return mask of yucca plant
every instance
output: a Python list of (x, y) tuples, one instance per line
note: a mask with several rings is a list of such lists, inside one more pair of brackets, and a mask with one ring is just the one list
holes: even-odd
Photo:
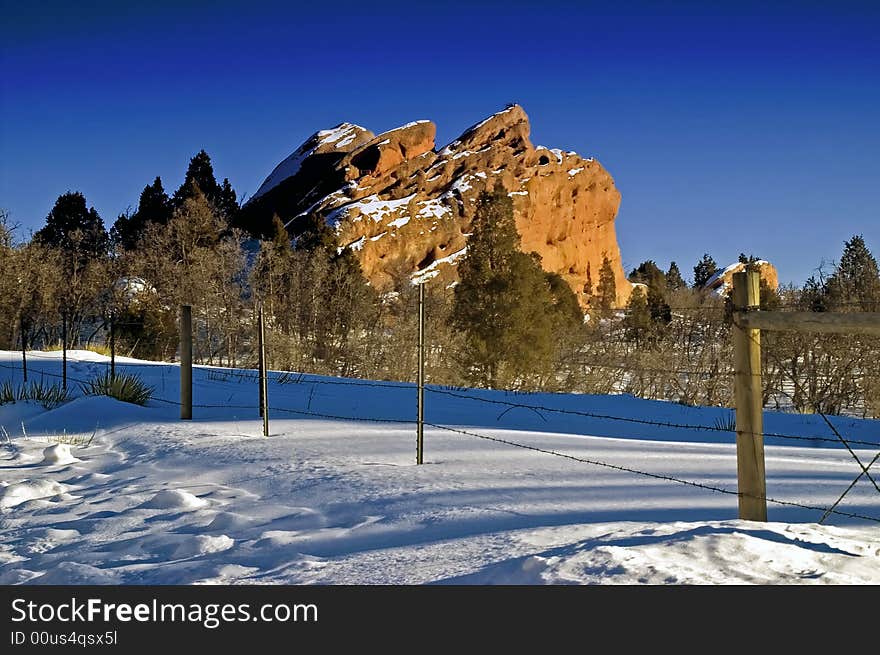
[(17, 396), (15, 389), (11, 381), (4, 381), (0, 387), (0, 405), (14, 403), (16, 402)]
[(714, 425), (715, 429), (721, 431), (728, 431), (732, 432), (736, 431), (736, 424), (735, 415), (729, 415), (720, 418), (716, 418)]
[(12, 403), (31, 400), (38, 402), (46, 409), (52, 409), (70, 400), (69, 392), (59, 383), (48, 384), (40, 380), (23, 383), (16, 388), (10, 381), (4, 382), (0, 387), (0, 404)]
[(152, 396), (155, 389), (145, 384), (140, 377), (134, 374), (118, 373), (115, 376), (108, 372), (80, 385), (81, 390), (84, 395), (102, 395), (109, 396), (121, 401), (140, 405), (144, 405)]

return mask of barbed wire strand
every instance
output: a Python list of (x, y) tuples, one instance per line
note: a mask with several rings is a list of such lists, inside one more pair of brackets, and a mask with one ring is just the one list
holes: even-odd
[[(429, 387), (424, 387), (427, 392), (446, 395), (479, 402), (533, 410), (573, 415), (604, 420), (609, 420), (677, 429), (687, 429), (731, 433), (735, 433), (736, 429), (698, 424), (689, 424), (657, 421), (627, 417), (622, 417), (578, 410), (571, 410), (497, 400), (478, 397)], [(820, 441), (832, 443), (839, 443), (837, 439), (827, 437), (792, 435), (770, 432), (765, 432), (763, 436), (784, 439), (810, 441)], [(851, 440), (850, 443), (875, 447), (880, 446), (880, 443), (858, 440)]]
[[(822, 524), (855, 485), (861, 478), (864, 473), (860, 472), (858, 475), (843, 492), (840, 496), (823, 515), (819, 520), (819, 524)], [(870, 469), (880, 458), (880, 452), (878, 452), (869, 464), (867, 468)]]
[(847, 440), (842, 437), (839, 432), (822, 412), (819, 413), (829, 427), (845, 446), (847, 450), (853, 458), (858, 464), (861, 469), (863, 474), (869, 479), (879, 494), (880, 492), (880, 488), (874, 478), (870, 475), (869, 470), (870, 466), (866, 468), (854, 451), (851, 449)]
[[(823, 516), (831, 514), (871, 521), (880, 522), (880, 519), (860, 514), (840, 511), (836, 509), (842, 497), (830, 508), (826, 509), (802, 503), (781, 500), (769, 497), (749, 495), (715, 486), (661, 474), (648, 472), (596, 460), (579, 457), (569, 454), (519, 443), (470, 431), (429, 422), (424, 423), (430, 427), (495, 442), (588, 464), (675, 483), (710, 491), (741, 497), (748, 497), (780, 505), (825, 512)], [(277, 407), (273, 410), (301, 415), (312, 416), (337, 420), (364, 421), (383, 423), (412, 424), (412, 420), (357, 417), (327, 414), (303, 410), (296, 410)], [(255, 409), (251, 406), (194, 404), (193, 408)], [(179, 406), (180, 403), (157, 397), (155, 400)], [(861, 477), (861, 473), (847, 490)], [(880, 452), (874, 460), (880, 459)], [(16, 368), (4, 365), (5, 368)], [(533, 409), (537, 408), (521, 405)]]
[(434, 428), (457, 433), (524, 449), (543, 453), (597, 466), (667, 481), (710, 491), (741, 497), (751, 498), (785, 506), (790, 506), (817, 511), (823, 511), (851, 518), (856, 518), (880, 523), (880, 518), (859, 514), (839, 511), (795, 502), (779, 500), (771, 497), (750, 495), (715, 486), (656, 473), (652, 473), (596, 460), (579, 457), (565, 453), (537, 447), (447, 426), (426, 422), (424, 423)]
[[(432, 393), (446, 395), (473, 401), (515, 408), (520, 408), (538, 412), (542, 411), (561, 414), (659, 427), (728, 433), (734, 434), (736, 429), (699, 424), (677, 423), (617, 416), (579, 410), (572, 410), (483, 398), (426, 386), (425, 391)], [(808, 436), (769, 432), (765, 432), (763, 436), (796, 441), (839, 443), (838, 439), (819, 436)], [(415, 390), (415, 385), (396, 385), (365, 383), (358, 382), (352, 386)], [(855, 439), (848, 442), (852, 444), (873, 447), (880, 446), (880, 443)], [(338, 384), (347, 385), (349, 382), (339, 381), (309, 380), (307, 384)], [(203, 408), (250, 408), (250, 406), (204, 405)], [(35, 370), (34, 374), (63, 378), (61, 374)], [(180, 402), (154, 397), (156, 401), (180, 406)], [(83, 385), (91, 382), (67, 375), (69, 380)], [(22, 370), (18, 367), (0, 364), (0, 367), (16, 370)]]

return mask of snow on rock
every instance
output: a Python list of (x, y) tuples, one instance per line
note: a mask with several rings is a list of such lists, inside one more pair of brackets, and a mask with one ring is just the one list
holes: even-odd
[(161, 491), (154, 495), (152, 499), (141, 506), (150, 509), (167, 509), (192, 510), (205, 507), (210, 503), (206, 500), (202, 499), (187, 491), (175, 489)]
[(420, 208), (416, 216), (421, 219), (426, 219), (430, 218), (437, 219), (442, 219), (451, 215), (452, 210), (438, 198), (437, 199), (419, 202)]
[[(732, 288), (733, 274), (746, 270), (747, 265), (741, 262), (736, 262), (715, 273), (703, 286), (704, 289), (712, 291), (718, 296), (726, 296)], [(775, 290), (778, 286), (778, 273), (774, 266), (769, 262), (765, 260), (756, 260), (751, 264), (759, 273), (760, 277), (770, 288)]]
[(69, 488), (64, 484), (48, 479), (28, 479), (0, 488), (0, 508), (5, 509), (15, 507), (31, 500), (50, 498), (67, 493)]
[(280, 163), (275, 168), (261, 185), (256, 192), (249, 200), (252, 201), (267, 193), (285, 180), (294, 176), (298, 173), (303, 163), (309, 155), (313, 154), (314, 148), (306, 148), (306, 143)]
[(348, 217), (354, 222), (360, 221), (363, 217), (367, 217), (378, 223), (383, 221), (389, 216), (394, 214), (407, 206), (410, 201), (414, 198), (414, 194), (397, 200), (380, 198), (374, 194), (343, 206), (336, 209), (327, 216), (327, 221), (331, 224), (336, 224), (344, 217)]
[[(499, 185), (515, 194), (515, 216), (524, 252), (537, 252), (546, 271), (560, 273), (584, 306), (589, 300), (583, 292), (589, 271), (598, 271), (607, 255), (615, 274), (616, 306), (625, 307), (631, 288), (624, 271), (614, 227), (620, 196), (609, 173), (599, 163), (565, 150), (531, 145), (529, 119), (522, 107), (512, 104), (471, 126), (455, 140), (439, 150), (435, 148), (436, 127), (429, 121), (416, 121), (368, 139), (363, 133), (346, 154), (310, 156), (300, 177), (250, 206), (253, 222), (267, 230), (274, 214), (293, 216), (291, 224), (296, 231), (296, 216), (308, 214), (322, 218), (335, 229), (340, 244), (363, 244), (355, 253), (372, 287), (384, 291), (394, 286), (399, 270), (414, 271), (443, 252), (451, 252), (464, 247), (477, 207), (480, 192)], [(429, 219), (433, 224), (400, 230), (399, 239), (387, 239), (379, 243), (368, 241), (379, 231), (364, 217), (400, 228), (410, 219)], [(436, 274), (444, 285), (457, 279), (457, 266), (446, 266)], [(327, 147), (314, 142), (311, 147)]]
[(414, 273), (411, 278), (412, 284), (420, 284), (435, 277), (439, 274), (438, 268), (444, 264), (448, 265), (453, 264), (459, 259), (465, 255), (467, 251), (467, 246), (445, 257), (436, 260), (423, 269)]
[(43, 459), (42, 464), (49, 465), (64, 465), (82, 461), (73, 456), (69, 444), (60, 443), (47, 447), (43, 452)]
[(361, 127), (350, 123), (343, 123), (332, 129), (318, 131), (289, 156), (276, 166), (248, 202), (252, 202), (267, 193), (286, 180), (297, 175), (303, 164), (311, 155), (321, 152), (343, 151), (370, 132)]

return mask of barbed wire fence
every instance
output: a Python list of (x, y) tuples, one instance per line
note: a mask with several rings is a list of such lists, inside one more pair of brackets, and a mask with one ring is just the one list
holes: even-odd
[[(543, 455), (561, 458), (568, 461), (649, 478), (694, 489), (738, 497), (743, 493), (722, 486), (655, 472), (641, 470), (633, 467), (558, 451), (447, 424), (426, 421), (425, 425), (433, 429), (461, 436), (499, 444)], [(479, 391), (463, 389), (454, 390), (426, 384), (425, 392), (430, 395), (451, 397), (502, 408), (499, 420), (507, 410), (517, 408), (529, 410), (542, 416), (555, 414), (644, 426), (735, 434), (735, 429), (697, 423), (681, 423), (623, 416), (481, 397)], [(271, 371), (267, 379), (274, 385), (319, 385), (416, 391), (416, 384), (359, 380), (321, 379), (299, 373)], [(880, 458), (879, 451), (867, 465), (863, 465), (859, 475), (831, 506), (823, 507), (808, 503), (763, 496), (756, 499), (775, 505), (792, 507), (822, 513), (822, 521), (833, 515), (880, 524), (880, 517), (842, 510), (839, 506), (843, 499), (862, 477), (867, 476), (876, 484), (868, 471)], [(404, 419), (393, 416), (356, 415), (315, 411), (308, 407), (299, 409), (274, 405), (269, 394), (269, 413), (327, 420), (362, 422), (380, 424), (414, 425), (415, 418)], [(197, 366), (203, 374), (203, 382), (223, 383), (228, 382), (259, 384), (259, 377), (253, 370), (226, 367)], [(814, 445), (818, 442), (833, 443), (880, 449), (880, 442), (853, 439), (833, 438), (815, 435), (800, 435), (770, 432), (767, 436)], [(193, 408), (201, 410), (240, 410), (253, 412), (255, 420), (258, 413), (258, 403), (243, 404), (225, 403), (193, 403)], [(157, 403), (175, 407), (181, 407), (180, 401), (156, 395), (151, 400)], [(34, 375), (61, 378), (60, 374), (43, 370), (33, 370)], [(179, 367), (175, 364), (158, 363), (149, 365), (177, 371)], [(90, 380), (69, 375), (68, 379), (74, 383), (87, 384)], [(20, 369), (1, 362), (0, 367), (8, 369)], [(122, 364), (126, 367), (141, 367), (145, 364)], [(601, 436), (591, 429), (589, 436)]]
[[(821, 522), (833, 515), (880, 523), (880, 518), (840, 509), (840, 503), (863, 477), (880, 493), (880, 487), (870, 471), (880, 458), (880, 442), (845, 438), (824, 413), (817, 411), (835, 436), (792, 434), (776, 432), (762, 432), (762, 437), (775, 438), (793, 444), (833, 444), (843, 446), (859, 466), (859, 474), (841, 495), (828, 507), (752, 494), (677, 476), (642, 470), (610, 462), (570, 454), (439, 422), (423, 422), (428, 427), (460, 436), (491, 442), (569, 461), (650, 478), (699, 490), (751, 499), (782, 506), (789, 506), (822, 513)], [(452, 386), (424, 385), (427, 396), (453, 398), (495, 407), (500, 410), (498, 421), (510, 410), (523, 408), (546, 420), (550, 414), (675, 430), (691, 430), (736, 435), (738, 430), (732, 425), (689, 423), (662, 421), (590, 411), (555, 407), (537, 403), (517, 402), (486, 397), (476, 390)], [(417, 391), (417, 385), (412, 383), (335, 379), (322, 379), (309, 375), (284, 371), (267, 371), (267, 380), (275, 385), (320, 385)], [(274, 404), (270, 394), (267, 400), (268, 412), (321, 419), (389, 424), (412, 425), (417, 420), (397, 416), (349, 415), (313, 410), (311, 394), (305, 408), (282, 407)], [(650, 374), (658, 373), (691, 376), (735, 376), (737, 371), (729, 369), (709, 372), (692, 369), (677, 369), (655, 366), (635, 367), (628, 365), (603, 362), (586, 362), (586, 366), (611, 370)], [(225, 366), (199, 366), (204, 373), (204, 382), (221, 383), (231, 381), (260, 384), (260, 376), (252, 370)], [(227, 402), (222, 404), (192, 403), (193, 408), (204, 410), (244, 410), (258, 412), (258, 403), (237, 405)], [(63, 378), (82, 385), (88, 384), (89, 380), (66, 374), (62, 375), (48, 371), (32, 369), (34, 375)], [(866, 464), (854, 450), (854, 446), (879, 450)], [(160, 404), (181, 407), (181, 401), (155, 394), (152, 400)], [(179, 372), (179, 364), (157, 363), (149, 365), (162, 368), (163, 372)], [(143, 363), (134, 364), (114, 361), (113, 368), (143, 368)], [(58, 360), (32, 352), (28, 356), (37, 361)], [(601, 436), (601, 430), (591, 429), (585, 436)], [(855, 378), (865, 378), (866, 373), (857, 372), (850, 374)], [(0, 368), (13, 369), (19, 368), (0, 362)], [(525, 392), (508, 390), (508, 394), (523, 396)], [(726, 312), (726, 308), (708, 308), (712, 311)], [(696, 308), (675, 308), (675, 311), (690, 311)], [(773, 351), (764, 349), (771, 359), (775, 357)], [(784, 362), (778, 361), (779, 368), (785, 370)]]

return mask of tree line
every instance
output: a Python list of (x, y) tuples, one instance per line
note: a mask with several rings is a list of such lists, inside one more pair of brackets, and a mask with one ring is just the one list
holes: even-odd
[[(171, 361), (178, 350), (177, 313), (181, 303), (193, 306), (195, 360), (201, 363), (235, 366), (255, 365), (254, 313), (258, 305), (264, 306), (271, 368), (376, 379), (413, 380), (416, 369), (416, 290), (409, 270), (395, 271), (390, 289), (376, 290), (366, 281), (354, 252), (340, 247), (334, 231), (318, 217), (310, 215), (292, 239), (281, 216), (275, 215), (270, 239), (241, 231), (237, 196), (227, 178), (218, 184), (209, 155), (202, 150), (191, 159), (182, 184), (169, 196), (158, 177), (144, 188), (135, 210), (119, 216), (109, 230), (79, 191), (60, 195), (41, 229), (19, 244), (7, 214), (0, 215), (0, 349), (31, 348), (83, 347), (106, 343), (112, 330), (119, 354)], [(691, 281), (686, 281), (675, 261), (664, 270), (653, 260), (642, 262), (628, 274), (635, 287), (626, 308), (615, 307), (615, 277), (607, 255), (595, 277), (589, 269), (583, 291), (585, 307), (561, 276), (543, 271), (538, 254), (522, 252), (510, 197), (499, 185), (480, 194), (466, 254), (458, 264), (459, 282), (450, 288), (427, 282), (429, 383), (562, 392), (624, 393), (697, 405), (731, 405), (730, 313), (723, 296), (705, 288), (720, 269), (708, 253), (695, 264)], [(877, 340), (779, 334), (765, 337), (765, 402), (768, 406), (835, 413), (880, 414)], [(862, 236), (846, 241), (839, 263), (821, 269), (801, 287), (772, 289), (762, 284), (761, 307), (813, 311), (880, 311), (880, 274)], [(759, 258), (742, 254), (739, 260), (749, 267)]]

